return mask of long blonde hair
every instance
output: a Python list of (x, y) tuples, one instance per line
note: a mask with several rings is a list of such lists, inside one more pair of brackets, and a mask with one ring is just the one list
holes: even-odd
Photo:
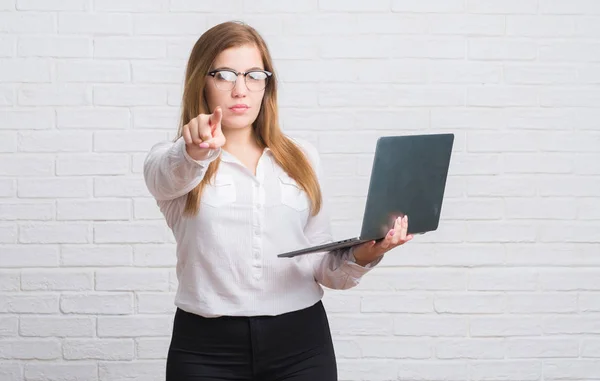
[[(319, 212), (322, 202), (322, 195), (316, 174), (312, 167), (308, 158), (296, 144), (282, 133), (278, 120), (277, 93), (277, 81), (271, 57), (265, 41), (254, 28), (240, 22), (225, 22), (209, 29), (197, 40), (190, 54), (186, 68), (181, 115), (177, 138), (182, 136), (183, 126), (200, 114), (211, 114), (205, 95), (206, 76), (218, 54), (227, 49), (247, 45), (255, 45), (260, 52), (266, 70), (273, 73), (267, 84), (260, 111), (253, 125), (254, 136), (261, 150), (268, 146), (276, 161), (298, 184), (307, 194), (311, 202), (311, 214), (315, 215)], [(191, 216), (196, 215), (198, 211), (202, 192), (206, 184), (210, 182), (217, 172), (220, 162), (220, 157), (209, 164), (206, 174), (200, 184), (188, 193), (184, 211), (184, 215)]]

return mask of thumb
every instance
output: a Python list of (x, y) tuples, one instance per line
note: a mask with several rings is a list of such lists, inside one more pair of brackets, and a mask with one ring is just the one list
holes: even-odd
[(210, 119), (210, 123), (212, 127), (214, 127), (218, 125), (221, 121), (222, 117), (222, 110), (220, 106), (218, 106), (218, 108), (217, 106), (212, 114), (211, 113)]

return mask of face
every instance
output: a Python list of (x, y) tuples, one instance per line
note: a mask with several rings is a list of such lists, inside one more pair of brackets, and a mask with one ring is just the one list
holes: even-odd
[[(213, 76), (208, 76), (205, 89), (208, 106), (212, 112), (217, 106), (221, 106), (223, 113), (221, 125), (223, 129), (238, 129), (250, 127), (258, 116), (265, 91), (263, 87), (265, 82), (260, 82), (264, 75), (257, 70), (264, 70), (262, 59), (259, 50), (253, 45), (240, 46), (225, 50), (217, 56), (211, 70), (224, 69)], [(235, 80), (235, 75), (231, 70), (240, 73), (256, 70), (245, 77), (240, 74)], [(235, 84), (231, 83), (234, 78)]]

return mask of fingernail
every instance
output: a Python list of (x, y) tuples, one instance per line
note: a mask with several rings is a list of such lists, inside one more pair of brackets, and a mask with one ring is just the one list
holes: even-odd
[(202, 148), (208, 148), (209, 146), (209, 144), (204, 142), (200, 144), (199, 147)]
[(391, 236), (393, 236), (395, 233), (394, 229), (393, 231), (392, 229), (389, 234)]

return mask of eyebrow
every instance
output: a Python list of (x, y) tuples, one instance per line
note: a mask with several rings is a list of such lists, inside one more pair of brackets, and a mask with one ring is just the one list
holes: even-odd
[[(212, 70), (231, 70), (236, 72), (238, 71), (234, 69), (229, 67), (223, 66), (225, 67), (219, 67)], [(256, 66), (246, 70), (248, 73), (248, 71), (257, 70), (265, 70), (264, 68), (258, 67), (256, 67)]]

